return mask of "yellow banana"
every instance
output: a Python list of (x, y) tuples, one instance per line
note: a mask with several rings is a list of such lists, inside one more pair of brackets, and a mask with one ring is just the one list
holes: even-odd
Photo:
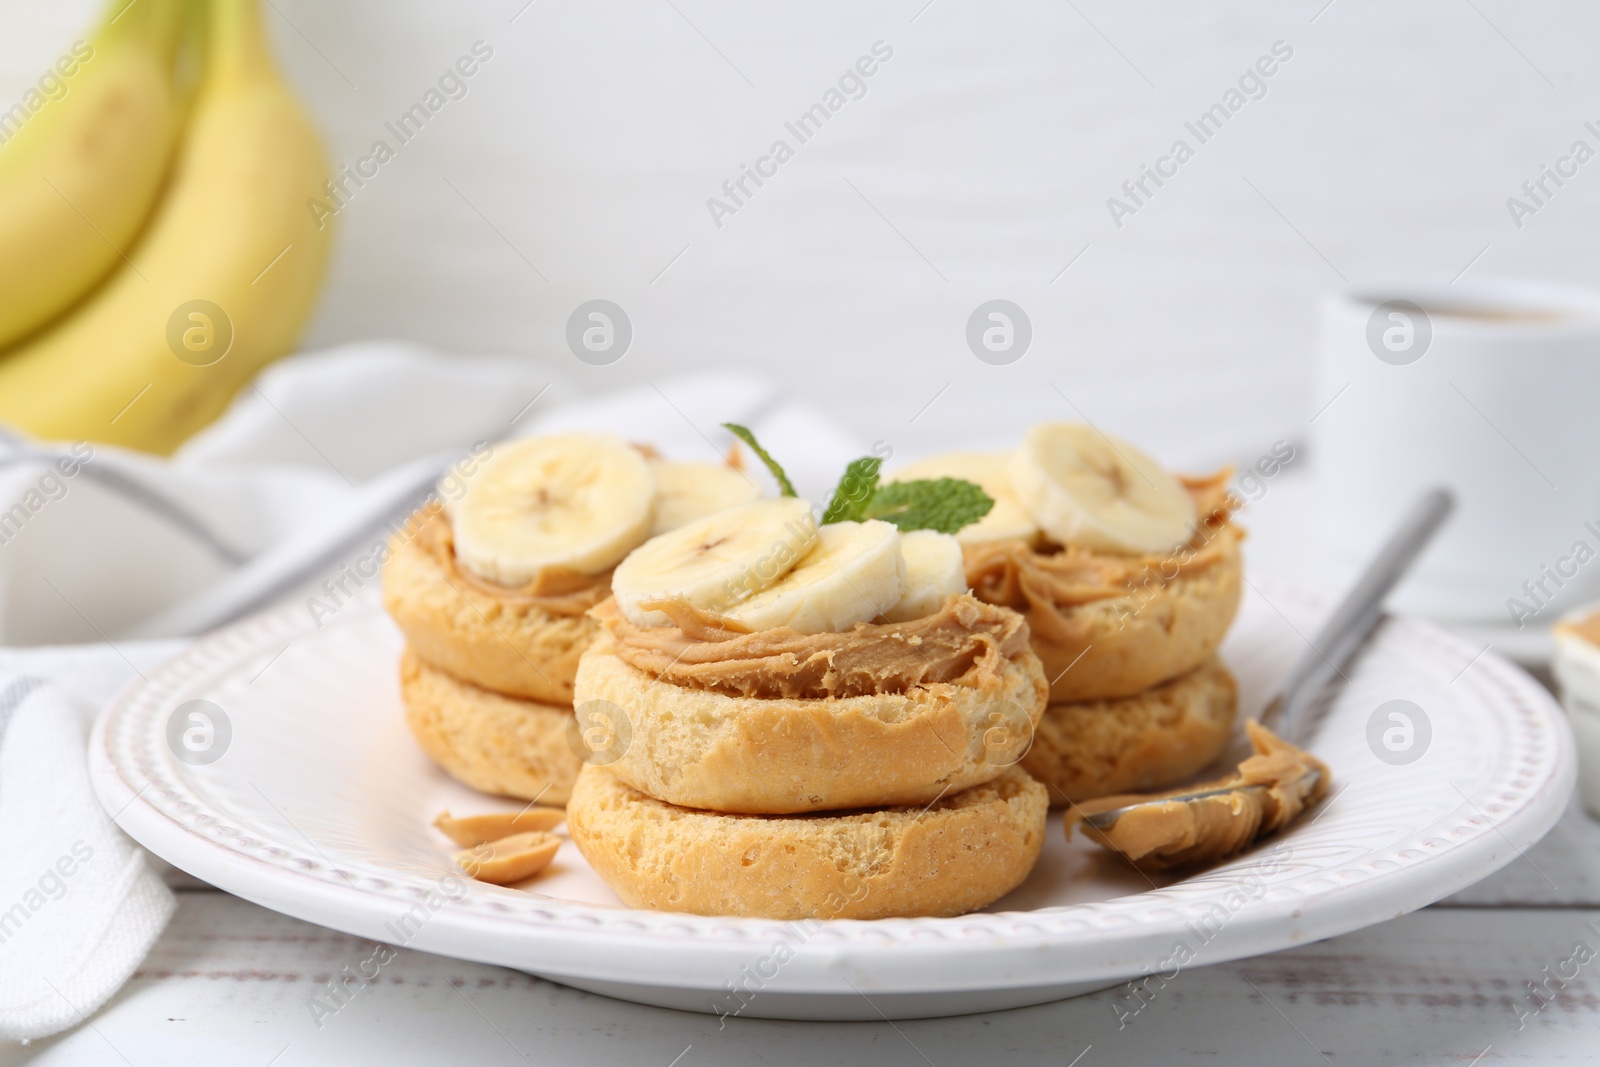
[(91, 289), (118, 262), (148, 218), (168, 170), (181, 125), (184, 104), (174, 79), (174, 54), (183, 0), (112, 0), (104, 22), (88, 42), (78, 42), (27, 93), (0, 112), (0, 347), (10, 343), (50, 321)]
[(290, 350), (310, 312), (327, 258), (332, 229), (316, 224), (307, 205), (329, 176), (326, 159), (312, 122), (274, 69), (263, 35), (256, 0), (209, 0), (206, 70), (166, 196), (126, 263), (74, 314), (0, 359), (0, 419), (42, 439), (85, 439), (166, 454), (218, 416), (231, 398), (263, 365)]

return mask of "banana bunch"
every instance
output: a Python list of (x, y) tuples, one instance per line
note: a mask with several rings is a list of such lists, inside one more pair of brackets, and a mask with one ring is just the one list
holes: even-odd
[[(165, 454), (219, 415), (237, 391), (265, 364), (290, 350), (312, 309), (328, 255), (331, 231), (315, 223), (306, 205), (328, 178), (328, 164), (312, 122), (274, 69), (254, 0), (111, 0), (111, 9), (63, 96), (40, 109), (0, 150), (0, 347), (0, 394), (0, 421), (40, 438), (92, 440)], [(192, 92), (185, 86), (185, 38), (203, 40), (202, 75)]]
[(1118, 554), (1158, 553), (1172, 550), (1192, 537), (1196, 518), (1193, 500), (1179, 481), (1139, 448), (1084, 424), (1056, 423), (1033, 426), (1015, 452), (996, 454), (956, 453), (911, 464), (890, 475), (890, 481), (944, 477), (959, 477), (977, 483), (995, 502), (988, 515), (954, 535), (964, 543), (1018, 539), (1037, 545), (1044, 541)]
[(149, 215), (167, 173), (181, 127), (186, 103), (175, 69), (182, 10), (180, 0), (148, 0), (114, 17), (112, 11), (91, 38), (53, 67), (53, 92), (32, 102), (40, 117), (33, 118), (26, 100), (0, 118), (15, 129), (0, 151), (0, 344), (9, 345), (59, 315), (119, 263), (118, 250), (128, 248)]

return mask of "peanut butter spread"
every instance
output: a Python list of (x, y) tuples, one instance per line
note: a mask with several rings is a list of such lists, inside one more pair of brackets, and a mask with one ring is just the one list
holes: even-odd
[(609, 599), (590, 612), (615, 639), (616, 654), (634, 667), (671, 684), (747, 697), (821, 699), (904, 692), (918, 686), (947, 682), (975, 688), (1004, 684), (999, 674), (1005, 660), (1029, 650), (1027, 623), (1014, 612), (979, 602), (967, 593), (950, 597), (939, 611), (919, 619), (897, 623), (861, 623), (842, 633), (800, 634), (786, 627), (747, 633), (728, 628), (725, 621), (678, 602), (651, 605), (666, 612), (676, 625), (644, 628), (629, 622)]
[(1600, 646), (1600, 612), (1596, 612), (1574, 621), (1558, 623), (1556, 627), (1557, 631), (1565, 631), (1594, 645)]
[(1232, 776), (1163, 794), (1113, 796), (1086, 802), (1069, 810), (1066, 821), (1069, 837), (1075, 823), (1115, 808), (1172, 795), (1207, 790), (1227, 790), (1205, 798), (1147, 804), (1123, 814), (1104, 832), (1085, 823), (1085, 833), (1102, 846), (1124, 855), (1142, 870), (1157, 870), (1215, 862), (1241, 851), (1256, 839), (1284, 828), (1327, 792), (1330, 776), (1327, 765), (1252, 720), (1245, 725), (1256, 753), (1242, 762)]
[(1242, 534), (1228, 519), (1240, 501), (1226, 488), (1233, 471), (1226, 469), (1206, 478), (1179, 478), (1193, 499), (1198, 519), (1193, 537), (1164, 554), (1121, 555), (1071, 546), (1036, 549), (1021, 539), (963, 545), (968, 579), (980, 600), (1025, 611), (1032, 607), (1048, 612), (1126, 595), (1149, 583), (1160, 587), (1180, 576), (1196, 573), (1217, 565)]
[(610, 596), (611, 571), (592, 576), (566, 572), (545, 572), (531, 582), (517, 587), (506, 586), (477, 577), (460, 566), (456, 556), (450, 522), (438, 504), (420, 510), (409, 518), (406, 528), (420, 548), (435, 558), (453, 584), (475, 588), (501, 600), (535, 607), (551, 615), (577, 617)]

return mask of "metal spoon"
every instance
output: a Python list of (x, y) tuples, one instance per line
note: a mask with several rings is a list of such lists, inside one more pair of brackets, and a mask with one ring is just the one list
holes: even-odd
[[(1297, 740), (1304, 712), (1361, 646), (1382, 616), (1382, 604), (1453, 510), (1455, 497), (1441, 486), (1425, 493), (1413, 506), (1292, 667), (1282, 689), (1260, 716), (1261, 722), (1292, 743)], [(1096, 830), (1109, 830), (1123, 814), (1144, 808), (1194, 801), (1229, 793), (1263, 791), (1265, 786), (1230, 787), (1210, 785), (1191, 791), (1174, 793), (1088, 815), (1084, 821)], [(1321, 773), (1313, 770), (1298, 782), (1302, 797), (1310, 793)]]

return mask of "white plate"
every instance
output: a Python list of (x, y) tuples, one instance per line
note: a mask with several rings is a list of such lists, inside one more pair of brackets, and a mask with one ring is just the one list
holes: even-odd
[[(403, 724), (395, 667), (401, 639), (375, 603), (355, 602), (318, 628), (302, 607), (263, 614), (197, 643), (122, 695), (98, 722), (89, 753), (99, 796), (125, 830), (160, 857), (212, 884), (275, 910), (366, 938), (524, 970), (581, 988), (650, 1004), (769, 1017), (844, 1019), (960, 1014), (1046, 1002), (1146, 975), (1263, 953), (1353, 930), (1423, 907), (1511, 862), (1556, 821), (1575, 781), (1573, 743), (1562, 713), (1537, 683), (1493, 654), (1420, 622), (1387, 621), (1311, 733), (1310, 746), (1332, 766), (1336, 796), (1312, 817), (1226, 866), (1159, 886), (1081, 841), (1068, 844), (1053, 816), (1043, 859), (1026, 883), (987, 912), (953, 919), (833, 921), (810, 925), (626, 910), (568, 844), (549, 874), (527, 892), (471, 883), (453, 903), (438, 893), (454, 889), (446, 842), (428, 826), (441, 807), (465, 813), (501, 806), (451, 781), (421, 756)], [(1321, 613), (1323, 598), (1291, 583), (1255, 578), (1225, 650), (1248, 713), (1261, 707)], [(198, 697), (223, 708), (233, 731), (224, 755), (207, 766), (180, 763), (165, 739), (177, 706)], [(1431, 722), (1431, 741), (1415, 763), (1391, 766), (1368, 745), (1369, 723), (1379, 705), (1398, 698), (1416, 703)]]
[(1549, 622), (1529, 626), (1521, 630), (1508, 626), (1466, 623), (1446, 621), (1439, 624), (1450, 632), (1481, 648), (1487, 646), (1497, 653), (1527, 668), (1549, 668), (1554, 655), (1555, 648)]

